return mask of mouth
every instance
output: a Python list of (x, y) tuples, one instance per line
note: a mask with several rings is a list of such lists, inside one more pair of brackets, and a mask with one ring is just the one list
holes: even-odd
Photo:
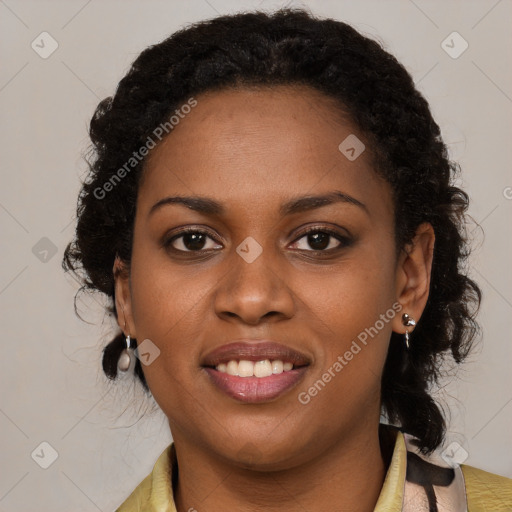
[(230, 397), (240, 402), (251, 403), (258, 403), (272, 401), (291, 390), (302, 379), (312, 361), (303, 354), (282, 344), (268, 341), (260, 341), (256, 342), (240, 341), (225, 345), (209, 353), (202, 362), (202, 366), (208, 375), (214, 387)]

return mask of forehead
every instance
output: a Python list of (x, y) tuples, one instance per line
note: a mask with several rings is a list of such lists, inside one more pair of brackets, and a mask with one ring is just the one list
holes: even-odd
[(214, 196), (221, 202), (235, 206), (240, 203), (269, 207), (274, 203), (275, 208), (286, 198), (306, 193), (315, 194), (336, 189), (370, 202), (380, 202), (380, 210), (391, 208), (390, 188), (372, 169), (370, 148), (366, 147), (356, 159), (350, 159), (339, 149), (345, 140), (360, 142), (362, 148), (364, 137), (336, 101), (307, 86), (280, 86), (276, 87), (231, 89), (204, 93), (196, 97), (197, 105), (187, 114), (182, 116), (172, 130), (148, 156), (140, 191), (141, 207), (147, 208), (167, 194)]

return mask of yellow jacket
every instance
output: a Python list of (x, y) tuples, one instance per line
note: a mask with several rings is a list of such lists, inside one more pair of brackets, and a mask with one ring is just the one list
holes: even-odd
[[(394, 427), (386, 427), (396, 436), (393, 454), (374, 512), (429, 512), (428, 492), (435, 493), (433, 509), (439, 512), (512, 512), (512, 479), (507, 478), (478, 469), (468, 465), (447, 465), (436, 452), (428, 457), (422, 456), (410, 442), (413, 438)], [(172, 473), (177, 464), (174, 446), (172, 442), (158, 458), (151, 473), (141, 482), (116, 512), (176, 512), (171, 483)]]

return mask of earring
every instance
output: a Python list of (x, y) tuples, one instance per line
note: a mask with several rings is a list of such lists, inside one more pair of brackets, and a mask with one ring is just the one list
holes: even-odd
[(133, 349), (131, 347), (131, 339), (128, 334), (126, 337), (126, 348), (122, 352), (119, 358), (118, 363), (118, 369), (122, 372), (126, 372), (130, 367), (132, 360)]
[[(410, 326), (414, 326), (416, 325), (416, 321), (411, 317), (407, 314), (405, 312), (402, 316), (402, 321), (403, 325), (407, 327)], [(405, 335), (405, 343), (408, 350), (409, 348), (409, 333), (407, 329), (406, 328)]]

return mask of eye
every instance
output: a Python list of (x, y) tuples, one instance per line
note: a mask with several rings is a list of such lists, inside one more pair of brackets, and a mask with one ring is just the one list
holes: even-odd
[[(325, 228), (314, 227), (304, 232), (293, 244), (297, 249), (309, 252), (326, 253), (345, 247), (349, 246), (351, 242), (350, 238), (335, 231)], [(164, 247), (176, 252), (180, 253), (194, 252), (198, 253), (222, 248), (222, 245), (218, 244), (213, 236), (206, 231), (202, 231), (195, 228), (185, 228), (164, 240), (162, 244)], [(303, 247), (298, 246), (304, 238)], [(307, 249), (306, 245), (308, 245), (313, 249)]]
[[(351, 242), (350, 238), (335, 231), (329, 229), (314, 227), (302, 233), (302, 234), (294, 243), (295, 245), (300, 243), (301, 240), (306, 239), (302, 247), (294, 247), (301, 250), (305, 250), (309, 252), (330, 252), (348, 246)], [(308, 245), (313, 248), (309, 251), (305, 246)]]
[[(192, 228), (188, 228), (180, 231), (180, 232), (165, 240), (163, 244), (166, 247), (179, 252), (199, 252), (204, 250), (208, 250), (222, 248), (222, 246), (218, 245), (209, 233)], [(207, 245), (208, 238), (211, 242), (209, 248)], [(212, 242), (214, 242), (212, 247)]]

